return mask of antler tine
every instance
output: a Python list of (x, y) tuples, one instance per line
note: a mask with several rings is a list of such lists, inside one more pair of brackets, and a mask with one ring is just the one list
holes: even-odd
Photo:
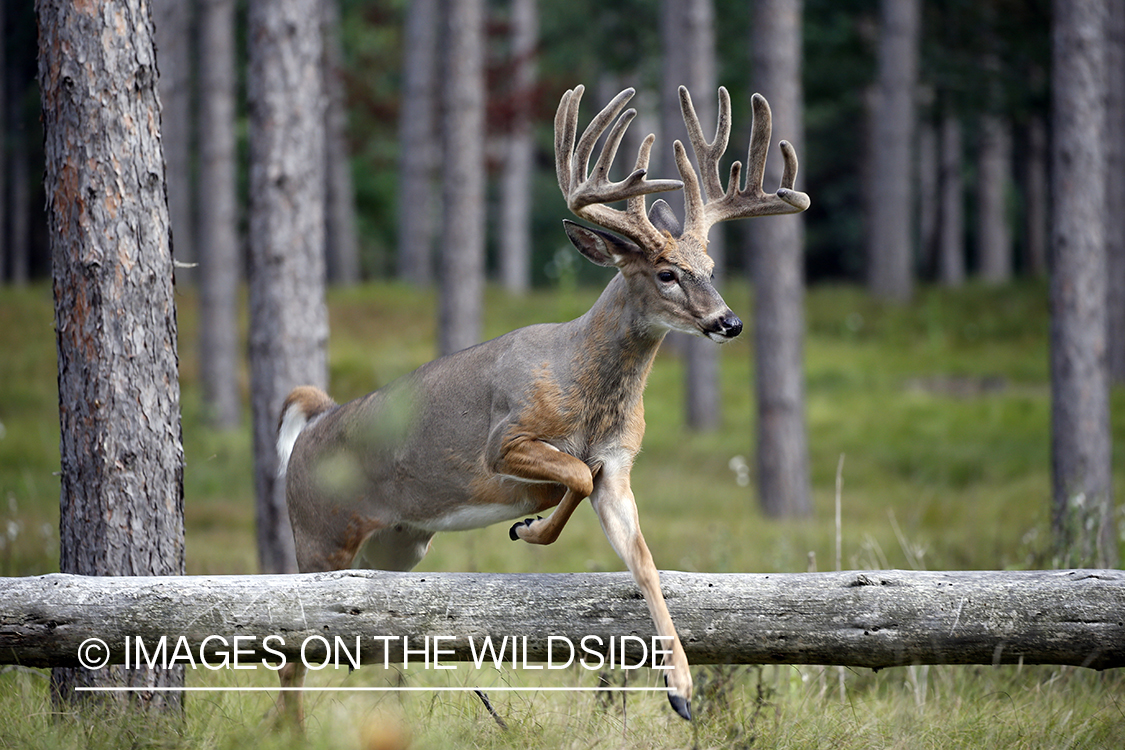
[[(578, 182), (584, 182), (588, 173), (589, 158), (597, 141), (609, 125), (618, 115), (635, 93), (635, 89), (627, 88), (618, 94), (593, 118), (584, 131), (575, 148), (574, 157), (572, 164), (572, 185)], [(606, 174), (625, 130), (636, 114), (635, 109), (629, 109), (621, 115), (602, 150), (595, 171), (595, 176), (602, 176)], [(574, 116), (577, 117), (577, 106), (574, 106)], [(608, 165), (605, 161), (608, 153)]]
[[(642, 145), (634, 171), (620, 182), (609, 182), (608, 175), (624, 133), (636, 114), (634, 109), (620, 112), (635, 92), (630, 88), (621, 92), (596, 115), (576, 143), (578, 108), (584, 88), (579, 86), (563, 95), (555, 120), (556, 171), (560, 187), (570, 209), (579, 217), (628, 237), (644, 247), (660, 249), (664, 238), (646, 217), (643, 197), (650, 193), (680, 189), (684, 185), (678, 180), (646, 180), (649, 153), (653, 139), (651, 135)], [(588, 174), (590, 156), (597, 141), (616, 117), (616, 121), (610, 131), (592, 173)], [(622, 211), (602, 205), (621, 200), (628, 200), (627, 209)]]
[(768, 102), (762, 95), (755, 93), (752, 98), (753, 114), (754, 118), (747, 162), (747, 183), (745, 189), (739, 191), (740, 198), (756, 199), (756, 204), (745, 209), (749, 213), (740, 213), (730, 218), (796, 213), (806, 210), (811, 205), (808, 195), (793, 189), (798, 167), (795, 149), (786, 140), (780, 143), (784, 164), (781, 185), (775, 194), (766, 194), (762, 186), (766, 161), (772, 130), (772, 115)]
[(753, 96), (753, 126), (748, 150), (746, 188), (739, 189), (742, 166), (737, 160), (731, 166), (727, 189), (723, 190), (718, 174), (718, 162), (724, 152), (730, 129), (730, 113), (729, 94), (720, 86), (718, 122), (715, 140), (711, 143), (705, 142), (689, 93), (681, 86), (680, 95), (685, 124), (698, 162), (706, 196), (706, 202), (695, 187), (694, 193), (686, 173), (692, 169), (682, 145), (676, 144), (677, 164), (685, 181), (686, 216), (683, 234), (691, 233), (704, 240), (713, 224), (732, 219), (802, 212), (809, 207), (810, 201), (806, 194), (793, 189), (797, 172), (797, 158), (792, 145), (782, 140), (781, 147), (784, 164), (781, 186), (775, 194), (766, 194), (762, 188), (765, 166), (772, 129), (772, 118), (768, 102), (759, 93)]
[(686, 87), (680, 85), (679, 92), (680, 102), (688, 137), (699, 165), (700, 175), (705, 199), (716, 199), (724, 193), (719, 176), (719, 162), (727, 147), (730, 133), (730, 97), (724, 86), (718, 89), (718, 116), (715, 137), (710, 143), (706, 141), (689, 93)]

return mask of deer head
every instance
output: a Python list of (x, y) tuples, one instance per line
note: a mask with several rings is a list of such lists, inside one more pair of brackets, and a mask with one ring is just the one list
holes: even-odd
[[(633, 292), (645, 296), (655, 326), (702, 335), (722, 344), (740, 334), (743, 325), (723, 301), (713, 284), (714, 262), (707, 253), (708, 233), (713, 224), (731, 219), (801, 212), (809, 207), (809, 196), (793, 189), (798, 166), (795, 152), (787, 141), (780, 144), (785, 164), (781, 187), (773, 194), (764, 193), (762, 182), (771, 130), (769, 103), (757, 93), (753, 98), (754, 121), (748, 154), (746, 187), (741, 187), (741, 163), (734, 161), (725, 190), (719, 175), (719, 161), (727, 147), (730, 131), (730, 98), (725, 88), (719, 88), (719, 112), (715, 138), (706, 141), (688, 91), (680, 86), (681, 109), (700, 172), (698, 177), (680, 140), (674, 143), (675, 158), (682, 180), (646, 180), (650, 153), (655, 137), (651, 133), (642, 141), (633, 172), (618, 183), (607, 178), (622, 138), (637, 111), (623, 108), (635, 93), (631, 88), (621, 92), (593, 119), (576, 142), (578, 111), (584, 89), (581, 85), (564, 93), (555, 117), (556, 170), (560, 188), (573, 214), (603, 229), (590, 228), (565, 220), (567, 235), (582, 254), (598, 265), (617, 267), (627, 279)], [(685, 221), (681, 224), (667, 203), (659, 199), (646, 211), (645, 195), (684, 188)], [(614, 122), (591, 174), (588, 167), (594, 144)], [(605, 204), (626, 200), (624, 211)]]

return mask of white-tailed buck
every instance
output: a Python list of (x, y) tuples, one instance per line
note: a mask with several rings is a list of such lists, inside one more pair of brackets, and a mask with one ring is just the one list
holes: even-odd
[[(620, 183), (608, 180), (613, 157), (636, 110), (621, 112), (634, 91), (622, 91), (596, 116), (576, 142), (582, 86), (563, 95), (554, 123), (558, 182), (572, 212), (600, 229), (564, 221), (565, 231), (576, 248), (593, 263), (619, 269), (590, 311), (574, 321), (530, 326), (432, 362), (369, 395), (339, 406), (317, 387), (296, 387), (282, 409), (278, 446), (300, 571), (323, 571), (349, 567), (363, 549), (362, 564), (377, 569), (409, 571), (424, 557), (435, 533), (481, 527), (555, 509), (547, 518), (528, 518), (511, 526), (510, 538), (534, 544), (552, 544), (581, 500), (588, 498), (610, 543), (631, 571), (647, 603), (657, 633), (671, 648), (665, 671), (669, 700), (678, 714), (689, 719), (692, 682), (687, 661), (661, 593), (658, 572), (640, 530), (629, 474), (644, 433), (642, 393), (660, 343), (669, 330), (686, 331), (723, 343), (740, 334), (742, 325), (712, 284), (713, 260), (707, 255), (707, 235), (712, 224), (737, 218), (801, 212), (809, 206), (808, 196), (793, 189), (798, 164), (792, 147), (783, 140), (784, 176), (776, 194), (765, 194), (761, 185), (771, 129), (769, 106), (759, 94), (753, 97), (754, 124), (748, 152), (746, 188), (740, 189), (741, 164), (733, 163), (727, 189), (722, 188), (718, 165), (730, 133), (730, 101), (725, 89), (720, 88), (717, 132), (711, 144), (705, 140), (687, 90), (679, 88), (683, 116), (700, 171), (698, 178), (681, 142), (673, 144), (681, 180), (645, 180), (654, 135), (642, 142), (634, 171)], [(663, 200), (646, 212), (645, 195), (684, 188), (685, 218), (683, 227)], [(283, 685), (300, 686), (305, 675), (292, 663), (282, 671)], [(591, 174), (588, 163), (596, 141), (617, 118)], [(300, 720), (299, 693), (282, 693), (289, 711)], [(605, 204), (627, 200), (623, 211)]]

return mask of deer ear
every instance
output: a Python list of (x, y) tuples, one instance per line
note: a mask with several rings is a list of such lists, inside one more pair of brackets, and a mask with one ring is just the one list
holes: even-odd
[(682, 228), (679, 220), (670, 205), (662, 199), (658, 199), (652, 205), (649, 212), (649, 220), (660, 233), (666, 231), (673, 237), (680, 237), (682, 233)]
[(609, 232), (593, 228), (589, 228), (564, 219), (564, 229), (572, 243), (587, 259), (600, 266), (611, 267), (619, 266), (628, 259), (641, 254), (638, 246)]

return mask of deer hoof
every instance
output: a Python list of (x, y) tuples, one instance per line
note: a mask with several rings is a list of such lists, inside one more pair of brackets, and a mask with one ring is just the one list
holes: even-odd
[[(674, 711), (682, 718), (687, 721), (691, 721), (692, 717), (690, 707), (690, 701), (678, 695), (668, 692), (668, 698), (669, 702)], [(667, 677), (665, 677), (665, 683), (667, 686)]]
[(673, 709), (682, 719), (689, 721), (692, 719), (690, 707), (690, 702), (679, 696), (669, 693), (668, 698)]
[(512, 541), (518, 541), (520, 538), (517, 533), (517, 529), (522, 526), (530, 527), (536, 520), (541, 520), (542, 516), (538, 516), (535, 518), (527, 518), (520, 522), (515, 523), (510, 529), (509, 534)]

